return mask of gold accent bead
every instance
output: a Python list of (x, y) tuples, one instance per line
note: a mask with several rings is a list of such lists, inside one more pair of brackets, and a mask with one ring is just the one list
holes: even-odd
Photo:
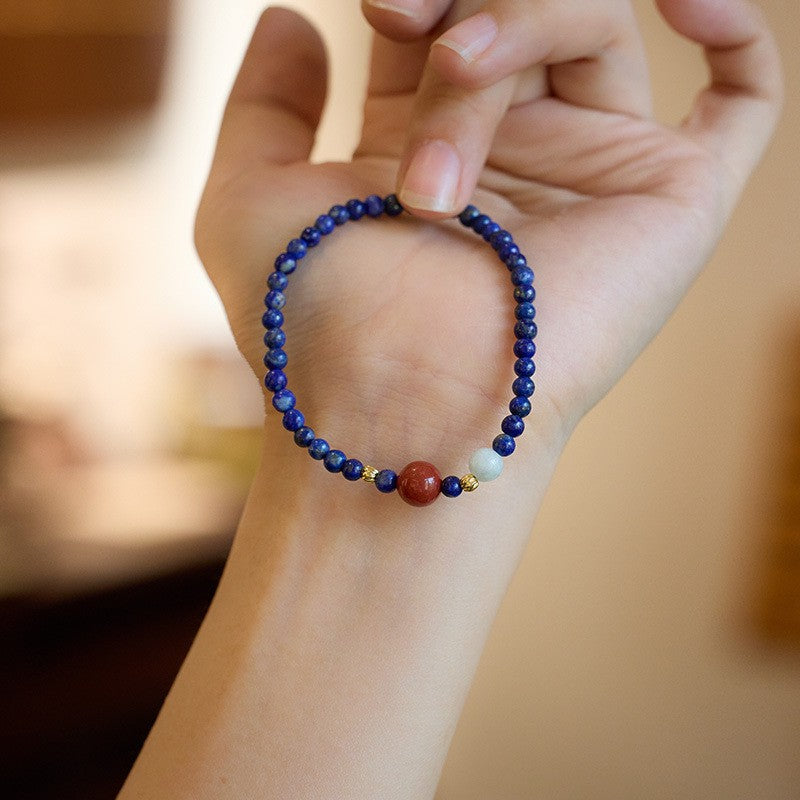
[(477, 478), (473, 474), (469, 473), (461, 478), (459, 482), (463, 490), (467, 492), (471, 492), (476, 490), (479, 486), (479, 482)]
[(362, 475), (362, 479), (366, 482), (370, 483), (374, 483), (376, 477), (378, 473), (377, 469), (369, 465), (365, 465), (363, 469)]

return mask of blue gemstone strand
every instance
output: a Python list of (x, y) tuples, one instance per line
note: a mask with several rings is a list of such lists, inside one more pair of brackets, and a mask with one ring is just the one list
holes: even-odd
[[(346, 223), (364, 218), (395, 217), (404, 212), (395, 194), (383, 197), (373, 194), (362, 200), (355, 198), (333, 206), (287, 243), (285, 249), (274, 260), (274, 270), (268, 274), (263, 317), (266, 372), (263, 385), (272, 395), (271, 404), (282, 416), (283, 427), (291, 433), (297, 446), (306, 450), (311, 458), (322, 462), (327, 471), (341, 474), (348, 481), (372, 481), (379, 492), (387, 494), (396, 491), (403, 476), (390, 469), (376, 470), (332, 447), (326, 439), (318, 437), (298, 408), (296, 395), (287, 388), (287, 376), (284, 370), (288, 361), (283, 313), (290, 277), (321, 241)], [(469, 204), (457, 217), (461, 224), (485, 240), (509, 272), (515, 303), (514, 379), (508, 415), (501, 420), (501, 432), (493, 439), (491, 448), (478, 449), (469, 463), (473, 474), (460, 479), (454, 474), (442, 478), (439, 493), (452, 499), (475, 488), (480, 481), (493, 479), (501, 473), (502, 459), (511, 455), (516, 449), (516, 440), (525, 430), (525, 419), (531, 412), (531, 397), (535, 390), (534, 382), (536, 345), (534, 341), (537, 334), (534, 280), (534, 273), (510, 232)]]

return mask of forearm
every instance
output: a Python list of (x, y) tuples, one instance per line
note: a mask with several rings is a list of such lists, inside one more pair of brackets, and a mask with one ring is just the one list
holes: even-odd
[(502, 481), (455, 500), (441, 498), (428, 509), (409, 508), (395, 496), (383, 497), (366, 485), (343, 485), (294, 447), (268, 453), (255, 480), (217, 596), (149, 739), (120, 797), (129, 798), (360, 798), (432, 798), (445, 755), (489, 629), (516, 566), (562, 445), (558, 437), (539, 436), (526, 442), (527, 458), (510, 459)]

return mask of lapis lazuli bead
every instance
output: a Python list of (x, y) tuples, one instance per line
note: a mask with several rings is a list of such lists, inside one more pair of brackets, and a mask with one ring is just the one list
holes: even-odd
[(498, 251), (498, 256), (503, 263), (506, 263), (507, 259), (514, 255), (519, 253), (519, 247), (513, 241), (508, 243), (503, 244)]
[(278, 271), (274, 271), (268, 276), (267, 283), (268, 287), (273, 290), (283, 291), (288, 285), (288, 279), (287, 275)]
[(489, 225), (485, 226), (481, 233), (481, 235), (485, 241), (489, 242), (492, 236), (501, 230), (501, 228), (499, 224), (493, 221)]
[(352, 199), (346, 202), (346, 208), (350, 218), (354, 220), (360, 219), (364, 214), (366, 210), (363, 201), (356, 199)]
[(531, 402), (524, 396), (516, 396), (509, 402), (509, 409), (512, 414), (522, 418), (527, 417), (531, 410)]
[(265, 376), (264, 381), (265, 387), (272, 392), (277, 392), (285, 388), (287, 384), (287, 378), (284, 372), (280, 369), (274, 369), (268, 371)]
[(490, 217), (484, 214), (480, 214), (471, 220), (470, 226), (477, 234), (482, 235), (484, 230), (493, 222)]
[(315, 438), (315, 432), (309, 427), (304, 425), (296, 430), (293, 437), (296, 444), (300, 447), (307, 448)]
[(515, 309), (515, 315), (518, 320), (531, 321), (536, 317), (536, 311), (534, 305), (529, 302), (521, 302), (523, 303), (518, 303)]
[(301, 259), (307, 254), (307, 243), (300, 238), (295, 238), (290, 241), (287, 246), (286, 251), (297, 260)]
[(460, 222), (467, 227), (471, 227), (473, 220), (481, 214), (475, 206), (470, 204), (466, 206), (458, 216)]
[(525, 377), (521, 376), (516, 378), (512, 384), (512, 390), (514, 394), (519, 396), (530, 397), (535, 392), (535, 382), (529, 377)]
[(505, 433), (495, 436), (492, 445), (493, 450), (501, 456), (506, 457), (512, 454), (516, 448), (516, 444), (514, 438)]
[(511, 281), (516, 286), (532, 284), (534, 280), (534, 273), (528, 266), (516, 266), (511, 273)]
[(519, 436), (523, 433), (525, 426), (523, 419), (516, 415), (511, 414), (504, 418), (501, 424), (501, 430), (508, 435), (515, 438)]
[(529, 284), (523, 284), (514, 288), (514, 298), (519, 302), (533, 302), (537, 296), (534, 287)]
[(266, 307), (271, 309), (280, 310), (285, 306), (286, 299), (284, 293), (276, 289), (272, 289), (266, 294), (264, 301)]
[(305, 421), (304, 415), (296, 408), (291, 408), (283, 414), (283, 426), (288, 430), (294, 432), (304, 425)]
[(531, 339), (519, 339), (515, 341), (513, 350), (515, 355), (519, 358), (532, 358), (536, 352), (536, 345)]
[(364, 465), (359, 459), (347, 459), (342, 468), (342, 473), (345, 478), (350, 481), (355, 481), (360, 479), (363, 475)]
[(262, 315), (262, 323), (265, 328), (269, 329), (282, 327), (284, 320), (282, 312), (276, 309), (269, 309)]
[(374, 218), (380, 216), (384, 210), (384, 202), (382, 198), (377, 195), (373, 194), (365, 198), (364, 204), (367, 215)]
[(286, 275), (293, 273), (297, 267), (297, 259), (289, 253), (285, 252), (276, 257), (274, 264), (276, 270)]
[(331, 207), (328, 214), (333, 220), (336, 225), (340, 226), (346, 223), (350, 219), (350, 215), (345, 207), (337, 204)]
[(443, 477), (441, 484), (441, 494), (447, 497), (454, 498), (459, 496), (463, 490), (459, 478), (453, 475)]
[(315, 247), (320, 241), (322, 237), (321, 231), (317, 227), (311, 226), (304, 229), (301, 234), (301, 238), (308, 248)]
[(396, 489), (397, 485), (397, 475), (393, 470), (387, 469), (383, 469), (378, 472), (375, 478), (375, 485), (378, 490), (383, 493), (390, 493)]
[(327, 214), (323, 214), (318, 217), (315, 223), (315, 227), (319, 230), (322, 235), (329, 235), (335, 228), (335, 223), (333, 218)]
[(330, 472), (335, 473), (341, 471), (347, 459), (344, 453), (340, 450), (329, 450), (327, 454), (324, 457), (324, 467)]
[(270, 349), (282, 348), (286, 341), (286, 336), (284, 331), (279, 328), (273, 328), (265, 331), (264, 338), (264, 343), (267, 348)]
[(517, 321), (514, 327), (514, 333), (517, 339), (521, 339), (525, 338), (532, 339), (535, 337), (537, 330), (536, 323), (532, 322)]
[(296, 397), (292, 391), (284, 388), (275, 393), (272, 399), (272, 406), (278, 411), (284, 413), (295, 407), (296, 401)]
[(397, 216), (403, 212), (403, 208), (395, 194), (389, 194), (384, 200), (384, 210), (387, 215), (391, 217)]
[(330, 450), (330, 446), (326, 440), (321, 438), (315, 438), (308, 446), (309, 455), (316, 460), (323, 460)]
[(499, 252), (501, 248), (505, 245), (513, 243), (513, 237), (509, 232), (503, 229), (500, 229), (493, 233), (489, 239), (490, 244), (494, 250)]
[(532, 359), (524, 358), (519, 358), (515, 361), (514, 370), (518, 376), (529, 377), (535, 372), (535, 365)]
[(527, 266), (527, 260), (525, 256), (520, 253), (514, 253), (505, 259), (506, 265), (510, 272), (517, 267), (522, 266)]
[(265, 366), (272, 368), (277, 368), (282, 369), (288, 364), (288, 357), (284, 350), (279, 348), (275, 348), (267, 351), (264, 358)]

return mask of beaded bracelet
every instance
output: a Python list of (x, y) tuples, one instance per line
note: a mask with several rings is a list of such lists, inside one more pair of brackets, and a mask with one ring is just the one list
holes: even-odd
[(434, 465), (424, 461), (413, 461), (397, 473), (390, 469), (377, 469), (332, 448), (325, 439), (317, 437), (313, 429), (306, 425), (304, 415), (296, 406), (296, 397), (287, 387), (285, 341), (283, 310), (288, 279), (308, 252), (345, 222), (366, 216), (376, 218), (383, 214), (393, 218), (404, 211), (395, 195), (384, 198), (372, 194), (364, 200), (351, 199), (344, 205), (335, 205), (287, 244), (286, 250), (278, 255), (274, 263), (275, 270), (267, 279), (269, 290), (265, 298), (266, 311), (263, 316), (266, 374), (263, 385), (272, 393), (272, 405), (283, 417), (283, 427), (293, 433), (295, 444), (307, 450), (311, 458), (322, 461), (328, 472), (340, 472), (349, 481), (363, 480), (374, 485), (382, 493), (391, 493), (396, 489), (403, 500), (413, 506), (427, 506), (441, 494), (451, 498), (475, 490), (481, 482), (494, 480), (502, 473), (504, 458), (514, 452), (517, 439), (525, 429), (524, 419), (531, 411), (530, 398), (535, 388), (533, 380), (536, 332), (533, 282), (534, 274), (509, 232), (471, 205), (467, 206), (457, 218), (489, 243), (510, 272), (516, 301), (514, 330), (516, 341), (514, 346), (516, 378), (512, 384), (513, 398), (509, 405), (510, 414), (502, 420), (500, 434), (493, 440), (491, 448), (485, 447), (476, 450), (469, 462), (469, 472), (459, 479), (455, 474), (442, 478)]

